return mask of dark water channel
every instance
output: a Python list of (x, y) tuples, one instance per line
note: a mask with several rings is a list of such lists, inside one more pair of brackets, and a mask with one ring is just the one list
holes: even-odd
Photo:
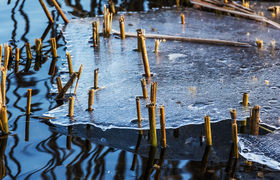
[[(144, 179), (149, 176), (153, 179), (230, 179), (232, 174), (227, 167), (227, 163), (231, 147), (231, 132), (223, 127), (230, 127), (230, 121), (225, 121), (214, 123), (212, 128), (216, 129), (213, 133), (213, 147), (210, 153), (205, 173), (201, 172), (203, 164), (202, 160), (207, 148), (205, 144), (200, 144), (199, 138), (204, 129), (204, 125), (193, 125), (167, 130), (167, 141), (170, 146), (167, 150), (150, 148), (147, 130), (141, 136), (137, 130), (121, 129), (111, 129), (104, 131), (94, 126), (80, 125), (71, 127), (57, 126), (24, 114), (26, 106), (27, 89), (32, 89), (32, 112), (34, 116), (39, 116), (57, 107), (58, 103), (54, 99), (54, 94), (50, 93), (56, 89), (56, 76), (63, 76), (65, 64), (65, 56), (68, 46), (66, 39), (59, 31), (64, 28), (64, 24), (50, 0), (45, 1), (50, 12), (56, 23), (50, 25), (38, 1), (28, 0), (0, 0), (1, 23), (0, 32), (0, 44), (9, 43), (13, 49), (20, 48), (20, 64), (19, 73), (15, 73), (13, 69), (7, 72), (7, 104), (9, 123), (11, 134), (0, 137), (0, 178), (5, 179)], [(51, 57), (42, 60), (38, 72), (32, 62), (29, 72), (25, 72), (26, 59), (24, 43), (30, 42), (33, 47), (35, 38), (43, 38), (44, 54), (49, 53), (50, 45), (48, 40), (52, 37), (58, 37), (58, 57), (54, 75), (49, 75), (49, 68), (52, 61)], [(83, 0), (57, 0), (64, 12), (68, 12), (67, 18), (93, 17), (102, 13), (105, 1)], [(241, 157), (234, 172), (237, 179), (278, 179), (280, 173), (265, 166), (255, 163), (251, 167), (245, 163), (245, 159)], [(164, 6), (172, 7), (176, 1), (140, 1), (114, 1), (117, 5), (117, 10), (124, 11), (147, 11), (153, 7), (160, 8)], [(258, 177), (258, 172), (264, 173), (264, 178)], [(155, 168), (154, 164), (160, 165), (162, 168)]]

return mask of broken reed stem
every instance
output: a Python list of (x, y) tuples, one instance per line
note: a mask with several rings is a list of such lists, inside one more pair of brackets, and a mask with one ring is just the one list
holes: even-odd
[(156, 82), (152, 82), (151, 85), (150, 100), (151, 103), (156, 104), (156, 100), (157, 90), (157, 82), (155, 81)]
[(55, 99), (58, 99), (63, 98), (67, 91), (71, 86), (75, 80), (78, 75), (78, 72), (74, 72), (68, 81), (62, 89), (60, 93), (59, 92)]
[(234, 157), (239, 158), (238, 148), (238, 144), (237, 133), (238, 135), (237, 129), (237, 125), (238, 124), (234, 123), (232, 125), (232, 139), (234, 146)]
[(150, 132), (150, 140), (151, 146), (156, 147), (157, 147), (157, 139), (156, 128), (155, 113), (155, 105), (151, 103), (151, 104), (148, 105), (149, 118)]
[(261, 107), (257, 105), (253, 107), (252, 112), (252, 130), (251, 128), (252, 132), (251, 135), (258, 135), (259, 133), (259, 125), (260, 109)]
[(242, 103), (244, 106), (248, 106), (248, 103), (249, 93), (244, 93), (243, 95), (243, 99)]
[(56, 40), (55, 38), (50, 38), (50, 40), (52, 55), (53, 57), (57, 57), (57, 53)]
[(6, 79), (7, 71), (4, 66), (2, 69), (1, 67), (1, 83), (2, 97), (2, 104), (5, 105), (6, 95)]
[(159, 45), (161, 41), (162, 40), (159, 40), (155, 39), (155, 53), (158, 53)]
[(98, 87), (98, 74), (99, 68), (98, 68), (94, 70), (94, 89), (97, 89)]
[(144, 35), (140, 35), (139, 38), (140, 38), (141, 50), (143, 62), (144, 66), (145, 74), (146, 77), (150, 77), (151, 76), (150, 71), (148, 59), (146, 47), (145, 42), (145, 37)]
[(138, 122), (141, 122), (141, 111), (140, 102), (140, 98), (138, 97), (136, 97), (136, 102), (137, 116)]
[(2, 107), (1, 118), (2, 128), (3, 132), (1, 133), (8, 134), (9, 132), (8, 120), (7, 113), (7, 107), (3, 105)]
[(212, 141), (211, 128), (210, 120), (210, 116), (206, 116), (205, 114), (204, 118), (205, 124), (206, 139), (206, 144), (208, 145), (212, 145)]
[(69, 52), (66, 53), (68, 65), (69, 73), (71, 76), (73, 72), (72, 62), (71, 57), (71, 56)]
[(137, 34), (137, 51), (139, 52), (143, 51), (141, 49), (141, 42), (140, 35), (142, 35), (143, 34), (142, 29), (138, 29), (136, 30)]
[(185, 18), (184, 14), (181, 14), (181, 24), (185, 24)]
[(54, 23), (54, 21), (47, 8), (43, 0), (39, 0), (40, 3), (46, 15), (49, 20), (50, 23)]
[(146, 86), (146, 80), (144, 79), (139, 80), (141, 81), (142, 90), (143, 98), (148, 98)]
[(30, 43), (25, 43), (26, 51), (27, 59), (32, 59), (33, 57), (32, 56)]
[(37, 39), (35, 39), (35, 48), (36, 56), (41, 56), (42, 46), (41, 39), (39, 38)]
[(68, 19), (66, 17), (61, 9), (57, 3), (56, 0), (51, 0), (54, 5), (56, 8), (58, 12), (61, 16), (63, 19), (65, 23), (69, 23)]
[(69, 117), (73, 117), (74, 115), (74, 97), (69, 97), (69, 108), (68, 115)]
[(60, 77), (56, 77), (57, 86), (58, 90), (58, 93), (60, 93), (63, 87), (62, 84), (61, 78)]
[(27, 102), (26, 115), (30, 115), (31, 111), (31, 103), (32, 89), (28, 89), (27, 92)]
[(77, 79), (75, 88), (74, 92), (74, 96), (76, 94), (77, 86), (78, 86), (78, 82), (80, 78), (83, 68), (83, 64), (82, 63), (79, 69), (79, 70), (78, 74), (79, 72)]
[(94, 90), (92, 89), (88, 91), (90, 92), (87, 94), (89, 94), (88, 99), (88, 111), (92, 111), (93, 109), (92, 108), (94, 100)]
[(167, 147), (166, 142), (166, 137), (165, 122), (165, 109), (164, 105), (160, 106), (159, 109), (160, 122), (161, 130), (161, 145), (164, 149), (165, 148)]
[(10, 49), (9, 47), (6, 43), (4, 46), (4, 58), (3, 65), (5, 69), (7, 69), (9, 60), (10, 52), (9, 53)]
[(121, 39), (125, 39), (125, 34), (124, 21), (124, 15), (122, 15), (121, 17), (120, 15), (119, 21), (120, 31)]
[(236, 123), (237, 116), (236, 109), (231, 109), (230, 112), (231, 117), (232, 121), (232, 125), (234, 123)]

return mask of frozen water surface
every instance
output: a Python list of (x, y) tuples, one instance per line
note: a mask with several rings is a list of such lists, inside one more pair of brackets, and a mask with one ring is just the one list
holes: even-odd
[[(147, 39), (146, 44), (151, 72), (154, 76), (147, 80), (148, 94), (150, 89), (150, 82), (158, 81), (157, 100), (157, 107), (164, 103), (166, 111), (166, 128), (175, 128), (190, 124), (201, 124), (205, 114), (210, 115), (212, 122), (230, 118), (229, 109), (236, 108), (238, 119), (243, 119), (249, 115), (249, 109), (240, 104), (243, 92), (249, 92), (249, 107), (256, 105), (261, 105), (261, 117), (262, 123), (278, 128), (279, 93), (280, 85), (278, 79), (279, 75), (278, 48), (272, 49), (269, 44), (270, 41), (279, 39), (279, 31), (256, 21), (228, 16), (219, 16), (209, 12), (205, 12), (189, 8), (182, 10), (172, 9), (162, 9), (145, 13), (133, 13), (125, 14), (125, 22), (126, 32), (135, 32), (139, 28), (144, 28), (146, 33), (213, 39), (229, 40), (250, 43), (251, 47), (240, 47), (172, 41), (161, 42), (158, 54), (154, 53), (154, 39)], [(63, 125), (84, 124), (92, 124), (103, 129), (113, 128), (121, 128), (138, 129), (138, 124), (133, 122), (137, 117), (136, 111), (135, 98), (142, 95), (140, 80), (144, 72), (141, 54), (135, 51), (137, 43), (136, 38), (128, 37), (124, 40), (117, 38), (113, 35), (109, 38), (100, 37), (100, 46), (93, 49), (91, 39), (91, 23), (98, 18), (88, 18), (84, 19), (72, 19), (63, 32), (67, 46), (67, 51), (71, 52), (74, 70), (78, 71), (80, 64), (84, 65), (75, 100), (74, 116), (72, 120), (67, 116), (68, 110), (68, 104), (63, 105), (45, 114), (58, 118), (50, 122)], [(95, 92), (93, 112), (86, 111), (87, 107), (88, 90), (92, 88), (94, 76), (93, 70), (99, 68), (98, 86), (104, 88)], [(141, 99), (142, 129), (148, 129), (148, 112), (146, 106), (150, 99)], [(264, 46), (261, 50), (255, 46), (256, 37), (264, 41)], [(118, 15), (113, 18), (112, 28), (119, 31)], [(180, 13), (186, 14), (186, 25), (180, 24)], [(157, 112), (157, 127), (159, 128), (159, 117)], [(67, 75), (63, 81), (67, 82)], [(152, 32), (151, 27), (157, 30)]]
[(265, 135), (254, 136), (246, 135), (239, 135), (239, 143), (238, 141), (239, 147), (239, 153), (244, 157), (251, 161), (257, 162), (261, 164), (266, 165), (274, 169), (280, 170), (280, 152), (278, 143), (279, 141), (279, 132), (274, 132), (276, 133), (272, 133)]

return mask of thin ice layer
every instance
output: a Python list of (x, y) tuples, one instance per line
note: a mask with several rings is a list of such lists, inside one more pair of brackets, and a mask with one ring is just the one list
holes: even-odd
[(280, 156), (279, 141), (280, 139), (279, 132), (276, 132), (265, 135), (254, 136), (248, 135), (239, 135), (239, 143), (238, 141), (239, 149), (239, 153), (244, 157), (250, 161), (256, 162), (267, 166), (274, 169), (280, 170)]
[[(166, 128), (174, 128), (189, 124), (198, 124), (203, 123), (204, 114), (210, 115), (212, 121), (219, 121), (230, 117), (229, 110), (233, 108), (237, 109), (238, 120), (249, 116), (249, 109), (244, 107), (240, 104), (243, 92), (249, 92), (250, 107), (257, 105), (261, 105), (261, 116), (262, 122), (278, 128), (279, 88), (279, 64), (278, 60), (279, 52), (270, 47), (269, 42), (273, 39), (279, 39), (279, 31), (263, 25), (259, 22), (227, 16), (217, 16), (213, 13), (189, 9), (183, 10), (187, 20), (185, 25), (180, 24), (180, 16), (182, 12), (175, 9), (164, 9), (145, 13), (133, 13), (125, 14), (125, 24), (127, 32), (134, 32), (139, 28), (146, 29), (146, 33), (150, 33), (202, 38), (248, 42), (253, 45), (249, 48), (208, 44), (189, 43), (174, 41), (161, 42), (158, 55), (154, 53), (154, 39), (146, 39), (150, 68), (153, 75), (147, 82), (147, 89), (150, 90), (150, 84), (153, 80), (158, 82), (157, 107), (164, 103), (166, 116)], [(53, 124), (67, 125), (80, 123), (85, 124), (89, 123), (104, 129), (115, 127), (137, 129), (139, 124), (131, 122), (137, 118), (135, 97), (142, 95), (140, 81), (144, 72), (141, 54), (133, 50), (137, 45), (136, 38), (127, 38), (123, 40), (114, 37), (108, 38), (100, 37), (100, 47), (92, 48), (91, 35), (91, 22), (97, 19), (72, 19), (63, 33), (67, 44), (67, 50), (72, 55), (73, 67), (77, 71), (80, 65), (84, 65), (75, 100), (74, 121), (67, 117), (68, 104), (58, 107), (45, 115), (55, 116), (58, 120), (52, 120)], [(88, 90), (92, 88), (94, 76), (93, 71), (99, 67), (98, 86), (105, 88), (95, 92), (94, 112), (87, 112)], [(148, 111), (145, 105), (149, 103), (149, 99), (141, 99), (142, 127), (146, 130), (149, 126), (148, 121)], [(256, 38), (264, 40), (264, 49), (259, 49), (254, 46)], [(112, 29), (118, 29), (118, 15), (113, 18)], [(157, 123), (159, 122), (158, 111), (156, 113)], [(152, 32), (151, 27), (157, 30)]]

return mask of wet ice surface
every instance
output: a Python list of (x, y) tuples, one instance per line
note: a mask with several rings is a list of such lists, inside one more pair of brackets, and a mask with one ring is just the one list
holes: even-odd
[(280, 159), (279, 140), (279, 132), (274, 132), (276, 133), (272, 133), (265, 135), (260, 136), (239, 135), (239, 143), (238, 141), (239, 149), (239, 153), (244, 157), (251, 161), (257, 162), (261, 164), (266, 165), (271, 168), (275, 169), (280, 170)]
[[(154, 39), (147, 39), (146, 44), (151, 72), (154, 76), (147, 81), (147, 88), (149, 93), (151, 81), (158, 81), (157, 102), (157, 108), (164, 102), (166, 117), (166, 128), (174, 128), (189, 124), (201, 124), (205, 114), (210, 115), (212, 122), (230, 118), (229, 109), (236, 108), (238, 119), (243, 119), (249, 115), (249, 110), (240, 104), (243, 92), (249, 92), (250, 108), (257, 104), (262, 107), (260, 115), (262, 122), (278, 128), (279, 89), (280, 85), (278, 80), (279, 74), (278, 50), (272, 50), (269, 46), (270, 40), (279, 40), (279, 30), (268, 27), (260, 22), (227, 16), (218, 16), (213, 13), (196, 10), (190, 8), (182, 10), (170, 8), (141, 13), (131, 13), (125, 14), (125, 27), (127, 32), (135, 32), (139, 28), (145, 29), (146, 33), (150, 33), (188, 37), (228, 40), (251, 43), (251, 48), (192, 43), (173, 41), (161, 42), (158, 55), (154, 53)], [(72, 56), (74, 70), (78, 71), (80, 64), (84, 65), (75, 100), (74, 116), (72, 120), (67, 116), (68, 110), (68, 104), (63, 105), (45, 114), (58, 118), (51, 123), (62, 125), (83, 124), (89, 123), (106, 130), (113, 127), (120, 128), (138, 129), (138, 124), (130, 121), (137, 119), (135, 97), (142, 95), (140, 80), (144, 72), (141, 54), (132, 50), (136, 48), (136, 38), (127, 38), (123, 40), (114, 37), (108, 38), (100, 37), (100, 46), (94, 49), (90, 40), (92, 32), (91, 24), (95, 19), (72, 19), (63, 33), (67, 44), (67, 50)], [(93, 112), (86, 111), (87, 107), (88, 90), (92, 88), (94, 75), (92, 71), (99, 67), (98, 87), (106, 87), (95, 92)], [(141, 99), (142, 125), (143, 130), (148, 128), (148, 112), (145, 106), (149, 103), (149, 99)], [(259, 49), (254, 45), (256, 38), (264, 40), (264, 49)], [(185, 13), (186, 25), (180, 24), (180, 13)], [(117, 16), (113, 20), (112, 28), (119, 30)], [(159, 129), (158, 111), (156, 111), (157, 126)], [(63, 75), (63, 81), (66, 82), (68, 77)], [(157, 30), (151, 32), (150, 25)], [(61, 69), (67, 68), (66, 64)], [(265, 84), (266, 79), (270, 84)]]

